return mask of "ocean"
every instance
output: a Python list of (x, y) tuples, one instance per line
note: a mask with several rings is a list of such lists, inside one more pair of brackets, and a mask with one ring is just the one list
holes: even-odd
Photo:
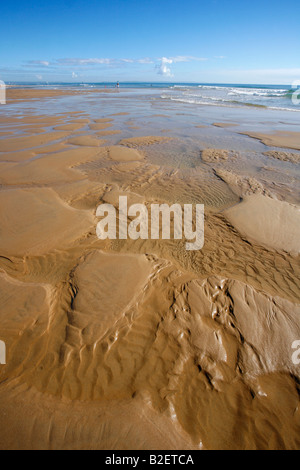
[[(293, 93), (295, 97), (295, 90), (291, 86), (285, 85), (217, 84), (197, 83), (170, 83), (162, 82), (158, 83), (142, 82), (120, 82), (119, 91), (132, 90), (152, 90), (160, 93), (160, 97), (162, 100), (179, 102), (197, 105), (206, 105), (228, 107), (262, 107), (271, 109), (298, 112), (300, 111), (300, 105), (295, 105), (292, 99)], [(95, 88), (99, 87), (116, 88), (116, 82), (74, 83), (55, 83), (37, 82), (35, 83), (7, 83), (8, 86), (21, 87), (33, 87), (59, 89), (60, 88)]]

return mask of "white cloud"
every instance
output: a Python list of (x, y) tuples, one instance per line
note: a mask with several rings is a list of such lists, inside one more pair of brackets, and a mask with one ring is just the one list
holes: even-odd
[(168, 65), (173, 63), (173, 60), (165, 57), (162, 57), (160, 60), (160, 64), (156, 65), (156, 69), (158, 70), (157, 74), (167, 77), (173, 77), (173, 75), (169, 66)]
[(171, 71), (171, 69), (169, 65), (178, 63), (182, 62), (199, 61), (205, 61), (209, 59), (191, 56), (175, 56), (173, 57), (168, 57), (170, 58), (163, 57), (159, 59), (160, 63), (156, 65), (157, 73), (166, 77), (172, 77), (174, 76)]
[(45, 60), (30, 60), (32, 61), (28, 61), (27, 65), (32, 66), (41, 66), (48, 67), (50, 64), (50, 62)]
[(61, 65), (83, 66), (88, 65), (95, 65), (104, 64), (108, 65), (112, 63), (114, 59), (102, 58), (89, 58), (85, 59), (79, 58), (67, 58), (63, 59), (58, 59), (57, 63), (58, 62)]
[(112, 66), (116, 67), (124, 65), (124, 66), (128, 66), (136, 64), (144, 65), (156, 63), (155, 68), (159, 75), (170, 78), (174, 76), (170, 66), (173, 64), (194, 61), (204, 61), (208, 59), (187, 55), (183, 56), (181, 55), (171, 57), (162, 57), (158, 59), (148, 58), (150, 57), (134, 58), (123, 58), (119, 59), (113, 58), (65, 58), (57, 59), (51, 62), (44, 60), (32, 60), (27, 62), (27, 67), (36, 67), (41, 66), (50, 68), (54, 71), (58, 71), (60, 67), (73, 67), (76, 69), (72, 74), (72, 78), (78, 78), (76, 67), (83, 67)]
[(153, 60), (149, 58), (133, 59), (124, 58), (119, 60), (122, 62), (127, 63), (147, 64), (152, 64), (153, 62)]
[(203, 58), (191, 56), (174, 56), (176, 57), (171, 57), (171, 59), (174, 63), (181, 62), (199, 61), (206, 61), (207, 59), (208, 58)]
[(141, 58), (143, 59), (138, 59), (137, 62), (141, 64), (152, 64), (155, 62), (152, 59), (148, 58)]

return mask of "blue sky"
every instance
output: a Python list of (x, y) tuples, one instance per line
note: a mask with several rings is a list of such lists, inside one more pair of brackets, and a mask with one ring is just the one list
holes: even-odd
[(290, 84), (295, 80), (300, 80), (300, 29), (299, 25), (300, 11), (300, 1), (296, 0), (284, 3), (280, 1), (195, 0), (151, 0), (97, 0), (73, 0), (29, 1), (3, 2), (1, 6), (0, 53), (0, 79), (7, 81), (61, 81), (66, 82), (121, 81), (148, 81), (242, 83)]

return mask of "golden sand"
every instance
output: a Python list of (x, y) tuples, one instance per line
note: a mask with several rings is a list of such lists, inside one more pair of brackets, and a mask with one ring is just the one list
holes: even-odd
[(68, 131), (75, 131), (83, 128), (82, 124), (78, 124), (74, 123), (73, 124), (69, 124), (65, 125), (57, 126), (54, 128), (55, 130)]
[(99, 136), (103, 136), (116, 135), (122, 133), (122, 131), (118, 130), (101, 130), (103, 131), (98, 131), (97, 134)]
[(215, 162), (221, 160), (227, 160), (229, 155), (229, 152), (225, 150), (219, 149), (206, 149), (201, 152), (201, 156), (203, 161), (208, 163)]
[(245, 236), (250, 240), (253, 240), (263, 246), (270, 247), (279, 250), (283, 250), (299, 254), (300, 250), (300, 240), (299, 236), (300, 230), (300, 208), (283, 201), (277, 201), (269, 197), (258, 194), (246, 197), (242, 203), (227, 210), (225, 214), (229, 221)]
[(151, 145), (158, 143), (166, 142), (171, 139), (170, 138), (157, 136), (145, 136), (141, 137), (135, 137), (121, 140), (119, 145), (122, 145), (134, 148)]
[(259, 140), (266, 145), (270, 146), (286, 148), (300, 150), (300, 132), (278, 131), (272, 134), (264, 134), (253, 132), (248, 132), (244, 134)]
[(31, 148), (39, 146), (44, 145), (52, 141), (56, 141), (61, 139), (69, 134), (62, 132), (50, 132), (48, 133), (41, 134), (37, 136), (31, 136), (12, 138), (6, 139), (1, 142), (1, 152), (7, 152), (19, 150), (23, 150), (27, 148)]
[[(65, 130), (15, 137), (1, 137), (0, 170), (0, 337), (7, 345), (7, 365), (0, 365), (0, 449), (298, 449), (300, 444), (299, 367), (291, 361), (291, 343), (300, 338), (299, 231), (299, 207), (277, 198), (272, 187), (224, 166), (239, 154), (222, 149), (206, 149), (198, 156), (210, 164), (186, 169), (151, 163), (151, 148), (158, 146), (162, 154), (168, 144), (177, 145), (175, 140), (160, 136), (147, 136), (122, 139), (116, 145), (104, 146), (98, 131), (111, 125), (106, 118), (94, 120), (75, 112), (55, 117), (41, 116), (22, 117), (21, 124), (35, 129), (63, 125)], [(118, 198), (125, 195), (130, 203), (205, 203), (205, 245), (201, 251), (186, 252), (184, 240), (97, 240), (95, 210), (100, 203), (118, 204)], [(37, 98), (52, 95), (15, 90), (15, 100)], [(93, 121), (88, 134), (75, 137), (73, 129)], [(3, 121), (11, 133), (19, 127), (20, 121), (13, 117)]]
[(67, 247), (78, 238), (88, 232), (92, 228), (93, 220), (92, 214), (79, 211), (71, 208), (61, 200), (53, 190), (49, 188), (38, 188), (34, 189), (19, 189), (4, 191), (0, 191), (0, 202), (2, 209), (0, 218), (1, 230), (0, 252), (5, 256), (15, 256), (34, 255), (46, 253), (55, 249), (56, 246)]
[(289, 152), (271, 151), (267, 151), (269, 152), (265, 152), (264, 155), (273, 158), (283, 161), (294, 163), (300, 163), (300, 154), (293, 153)]
[(130, 114), (131, 113), (125, 112), (122, 112), (113, 114), (109, 115), (113, 117), (114, 116), (126, 116)]
[(113, 160), (118, 161), (132, 161), (141, 160), (143, 159), (143, 155), (138, 151), (134, 149), (118, 146), (113, 146), (108, 148), (109, 157)]
[(98, 147), (104, 144), (106, 140), (100, 139), (98, 139), (90, 135), (81, 135), (83, 136), (76, 137), (72, 137), (72, 138), (67, 140), (67, 143), (70, 144), (80, 146), (85, 146)]
[(33, 99), (36, 100), (46, 98), (52, 98), (64, 96), (71, 95), (79, 93), (81, 94), (83, 93), (87, 94), (94, 93), (114, 93), (116, 90), (102, 89), (91, 89), (79, 92), (72, 90), (53, 90), (47, 89), (49, 90), (39, 89), (16, 89), (12, 87), (7, 89), (7, 100), (15, 102), (16, 101), (20, 102), (25, 101), (29, 101)]
[(234, 127), (238, 125), (234, 123), (222, 122), (217, 122), (212, 124), (216, 127), (225, 128)]

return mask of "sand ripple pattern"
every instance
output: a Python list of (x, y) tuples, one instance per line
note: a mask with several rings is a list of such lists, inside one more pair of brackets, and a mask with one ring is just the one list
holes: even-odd
[[(241, 234), (229, 221), (224, 210), (239, 203), (245, 196), (274, 197), (272, 188), (253, 178), (236, 174), (228, 166), (238, 161), (240, 155), (220, 148), (188, 152), (189, 147), (181, 143), (186, 161), (180, 166), (180, 157), (172, 155), (177, 144), (173, 138), (155, 136), (120, 138), (114, 123), (127, 113), (115, 113), (114, 118), (91, 117), (87, 111), (66, 112), (58, 116), (28, 116), (27, 120), (11, 114), (2, 121), (5, 135), (1, 134), (0, 177), (2, 205), (0, 243), (0, 334), (7, 340), (8, 364), (0, 369), (0, 448), (82, 449), (297, 449), (300, 445), (299, 369), (291, 360), (291, 343), (300, 337), (299, 317), (300, 313), (299, 257), (291, 252), (265, 247)], [(131, 202), (143, 202), (149, 207), (152, 202), (205, 203), (205, 246), (200, 252), (186, 252), (185, 241), (130, 240), (100, 241), (95, 236), (95, 209), (102, 201), (117, 205), (119, 195), (127, 195)], [(293, 163), (292, 153), (273, 153), (271, 157)], [(169, 146), (169, 160), (158, 162), (159, 151)], [(32, 92), (15, 91), (15, 99), (22, 103)], [(45, 90), (38, 98), (50, 97)], [(98, 139), (104, 134), (109, 141)]]

